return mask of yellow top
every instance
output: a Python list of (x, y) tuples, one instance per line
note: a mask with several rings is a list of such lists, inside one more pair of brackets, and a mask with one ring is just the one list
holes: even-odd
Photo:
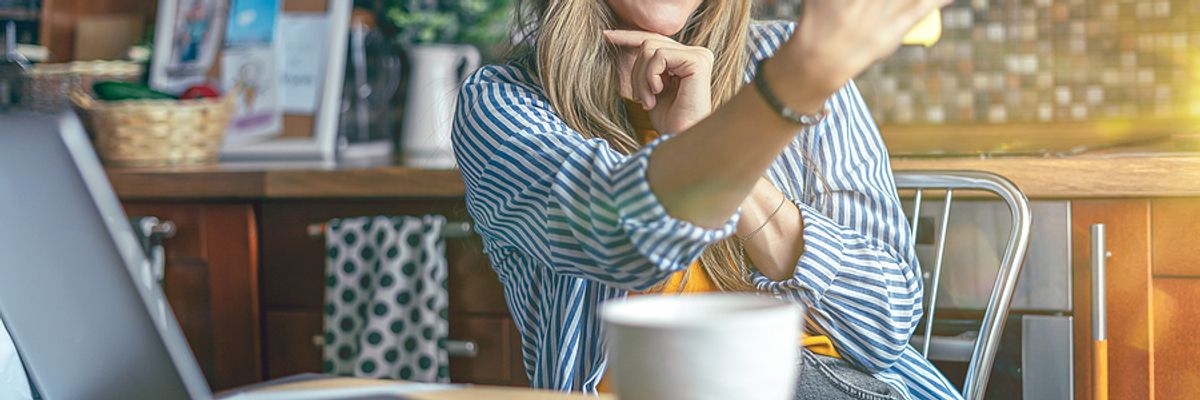
[[(672, 274), (659, 292), (651, 292), (631, 293), (630, 296), (660, 294), (679, 294), (683, 295), (718, 291), (718, 288), (698, 261), (693, 263), (685, 270)], [(640, 105), (626, 99), (625, 104), (629, 120), (634, 127), (642, 144), (648, 143), (658, 137), (659, 133), (653, 129), (648, 113), (642, 109)], [(800, 344), (814, 353), (831, 357), (841, 358), (826, 335), (804, 337)], [(611, 393), (607, 374), (598, 385), (598, 391), (602, 393)]]

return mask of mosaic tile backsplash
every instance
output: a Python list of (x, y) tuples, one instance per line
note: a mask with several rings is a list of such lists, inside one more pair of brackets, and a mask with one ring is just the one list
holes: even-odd
[[(1174, 120), (1200, 118), (1200, 0), (959, 0), (942, 11), (942, 40), (930, 48), (903, 46), (894, 56), (869, 70), (857, 81), (880, 124), (951, 124), (1120, 120)], [(787, 18), (792, 0), (764, 2), (761, 16)]]

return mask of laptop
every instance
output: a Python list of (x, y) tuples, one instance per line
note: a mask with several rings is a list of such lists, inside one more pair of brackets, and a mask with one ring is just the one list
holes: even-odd
[[(0, 114), (0, 314), (32, 382), (45, 399), (210, 399), (214, 397), (152, 272), (146, 266), (140, 244), (78, 120), (71, 115)], [(223, 398), (393, 398), (404, 393), (448, 389), (451, 385), (393, 384), (377, 381), (369, 387), (330, 389), (230, 391)]]

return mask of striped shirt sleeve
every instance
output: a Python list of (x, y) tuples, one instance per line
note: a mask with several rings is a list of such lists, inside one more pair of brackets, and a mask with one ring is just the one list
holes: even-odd
[(803, 157), (808, 157), (815, 169), (805, 176), (814, 179), (820, 174), (829, 186), (813, 185), (819, 192), (821, 210), (791, 194), (802, 215), (804, 248), (793, 276), (783, 281), (774, 281), (756, 272), (753, 278), (756, 287), (809, 305), (807, 318), (813, 331), (831, 336), (840, 353), (860, 367), (874, 373), (891, 368), (901, 356), (921, 316), (921, 284), (906, 220), (895, 190), (886, 150), (855, 86), (851, 82), (829, 101), (830, 117), (804, 134), (815, 143)]
[(473, 207), (471, 211), (481, 231), (495, 246), (517, 249), (562, 275), (582, 277), (628, 290), (645, 290), (693, 262), (709, 245), (730, 235), (736, 226), (736, 212), (720, 229), (707, 229), (670, 217), (651, 190), (646, 179), (648, 157), (667, 136), (630, 155), (619, 154), (602, 139), (586, 139), (562, 122), (525, 70), (510, 66), (488, 66), (472, 75), (461, 88), (453, 132), (454, 147)]

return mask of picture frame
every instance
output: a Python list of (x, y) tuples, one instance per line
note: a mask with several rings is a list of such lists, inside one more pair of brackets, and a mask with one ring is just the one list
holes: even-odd
[(228, 7), (228, 0), (160, 0), (157, 11), (155, 35), (149, 77), (150, 85), (156, 89), (172, 93), (181, 92), (189, 86), (205, 82), (219, 55)]
[[(281, 31), (286, 28), (287, 21), (307, 21), (310, 25), (320, 27), (319, 31), (308, 29), (303, 53), (306, 60), (319, 60), (319, 65), (313, 66), (303, 73), (305, 87), (297, 93), (312, 101), (311, 106), (302, 111), (290, 110), (285, 103), (281, 132), (259, 141), (226, 141), (221, 150), (221, 161), (312, 161), (333, 162), (335, 158), (352, 2), (343, 0), (282, 0), (282, 11), (279, 22)], [(163, 90), (176, 93), (197, 82), (220, 82), (221, 48), (223, 44), (224, 23), (227, 19), (232, 0), (160, 0), (156, 26), (170, 27), (156, 32), (151, 68), (151, 86)], [(179, 15), (180, 10), (193, 10), (198, 3), (212, 4), (220, 9), (219, 36), (203, 45), (218, 48), (213, 57), (204, 59), (208, 62), (206, 73), (196, 75), (200, 67), (193, 65), (185, 79), (179, 79), (180, 73), (171, 74), (173, 65), (171, 55), (181, 54), (181, 50), (174, 48), (188, 40), (178, 40), (181, 17), (186, 21), (188, 17)], [(282, 57), (287, 58), (288, 37), (280, 37)], [(281, 97), (296, 101), (296, 95), (285, 94)], [(196, 22), (192, 22), (194, 31), (199, 31)], [(281, 61), (280, 66), (289, 66), (288, 61)], [(280, 71), (285, 81), (288, 71)], [(280, 89), (286, 91), (288, 84), (284, 83)], [(321, 41), (319, 45), (313, 45), (312, 40)]]
[[(286, 30), (290, 15), (292, 20), (303, 20), (324, 19), (324, 30), (314, 35), (324, 40), (321, 47), (325, 50), (310, 57), (323, 62), (310, 88), (298, 96), (311, 97), (314, 103), (311, 113), (289, 111), (285, 104), (282, 134), (265, 141), (222, 147), (222, 161), (307, 160), (334, 162), (336, 155), (336, 148), (350, 19), (353, 2), (341, 0), (284, 0), (281, 28)], [(282, 37), (283, 57), (288, 58), (288, 37)], [(285, 98), (295, 98), (297, 94), (284, 94)], [(307, 52), (316, 53), (311, 51), (312, 45), (308, 43)]]
[(228, 21), (226, 26), (220, 63), (220, 85), (230, 96), (234, 96), (234, 112), (224, 137), (223, 148), (235, 148), (245, 144), (265, 141), (278, 136), (282, 133), (282, 111), (279, 105), (280, 89), (280, 60), (279, 31), (276, 24), (282, 12), (282, 2), (278, 0), (230, 0)]

